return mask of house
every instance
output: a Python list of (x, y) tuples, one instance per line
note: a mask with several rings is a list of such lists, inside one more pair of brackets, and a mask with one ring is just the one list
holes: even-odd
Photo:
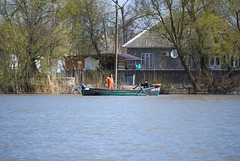
[[(154, 69), (154, 70), (158, 69), (162, 70), (167, 69), (183, 69), (183, 67), (173, 44), (167, 39), (162, 35), (155, 31), (154, 27), (147, 29), (142, 32), (125, 44), (124, 43), (123, 48), (126, 48), (128, 54), (141, 58), (141, 61), (142, 69), (147, 69), (151, 70)], [(226, 68), (223, 62), (220, 57), (216, 56), (210, 56), (207, 61), (210, 69), (224, 69)], [(240, 63), (239, 62), (239, 58), (240, 58), (239, 54), (234, 54), (232, 57), (228, 58), (229, 62), (229, 63), (232, 67), (239, 68)], [(195, 67), (193, 61), (190, 57), (187, 57), (187, 62), (190, 68), (191, 69), (195, 69), (193, 68), (199, 67), (199, 64), (195, 64)]]
[(183, 68), (176, 52), (173, 44), (165, 38), (158, 34), (152, 29), (146, 29), (135, 37), (125, 44), (124, 43), (123, 48), (126, 48), (128, 54), (141, 58), (141, 63), (142, 69), (181, 69)]
[[(177, 52), (174, 45), (167, 39), (162, 35), (156, 32), (154, 28), (150, 28), (145, 30), (122, 46), (126, 49), (126, 53), (118, 53), (118, 84), (134, 85), (138, 82), (144, 82), (145, 79), (148, 79), (150, 83), (154, 83), (158, 82), (166, 84), (185, 84), (189, 83), (188, 77), (180, 60)], [(84, 77), (84, 73), (88, 72), (90, 70), (95, 70), (99, 68), (100, 65), (104, 69), (109, 70), (109, 72), (113, 72), (115, 67), (115, 55), (112, 47), (110, 52), (104, 52), (107, 50), (102, 50), (102, 54), (98, 55), (95, 54), (77, 57), (68, 57), (68, 59), (78, 59), (76, 60), (70, 60), (76, 63), (71, 63), (68, 68), (66, 64), (66, 70), (83, 71), (80, 77)], [(220, 69), (224, 66), (219, 57), (215, 56), (210, 56), (208, 60), (209, 66), (212, 69)], [(194, 63), (190, 57), (187, 57), (187, 62), (190, 68), (194, 70), (192, 72), (195, 78), (200, 77), (200, 71), (196, 70), (199, 66), (199, 64)], [(229, 63), (239, 67), (239, 59), (237, 61), (233, 60)], [(77, 76), (75, 72), (70, 72), (69, 76)], [(135, 68), (140, 64), (141, 68)], [(85, 82), (82, 78), (79, 82)]]
[(113, 57), (114, 49), (114, 41), (110, 38), (106, 36), (103, 35), (99, 41), (97, 46), (99, 46), (98, 50), (99, 50), (101, 54), (97, 54), (96, 49), (92, 47), (83, 50), (79, 50), (82, 52), (77, 53), (76, 52), (74, 56), (65, 56), (65, 68), (66, 76), (68, 77), (72, 77), (79, 76), (83, 70), (88, 70), (86, 71), (93, 70), (97, 70), (100, 66), (102, 67), (109, 66), (110, 70), (114, 68), (114, 64)]
[(65, 70), (66, 76), (70, 77), (74, 77), (78, 71), (82, 70), (83, 68), (84, 70), (84, 59), (82, 57), (74, 56), (68, 56), (64, 57), (65, 59)]
[[(103, 54), (99, 56), (95, 55), (72, 56), (68, 56), (64, 57), (65, 59), (65, 65), (66, 75), (74, 77), (79, 71), (86, 70), (97, 70), (100, 66), (105, 69), (108, 70), (114, 70), (115, 64), (115, 54), (113, 53), (111, 54)], [(141, 63), (141, 58), (129, 54), (125, 54), (119, 53), (118, 56), (118, 69), (121, 70), (132, 69), (136, 69), (136, 66)]]
[[(141, 66), (142, 66), (141, 70), (138, 70), (130, 72), (125, 72), (125, 84), (134, 84), (134, 82), (141, 82), (145, 79), (156, 81), (166, 84), (188, 84), (189, 82), (186, 73), (182, 64), (178, 56), (177, 50), (175, 50), (175, 46), (165, 37), (158, 32), (157, 33), (154, 26), (147, 29), (137, 35), (124, 45), (123, 46), (127, 52), (127, 54), (140, 58)], [(209, 56), (207, 61), (208, 65), (211, 70), (212, 75), (219, 75), (220, 70), (226, 71), (226, 66), (224, 62), (218, 55), (212, 56)], [(186, 60), (195, 78), (202, 78), (201, 70), (195, 70), (200, 68), (200, 64), (195, 62), (195, 64), (189, 55)], [(239, 62), (240, 55), (236, 53), (232, 56), (226, 55), (230, 65), (236, 69), (239, 69), (240, 61)]]

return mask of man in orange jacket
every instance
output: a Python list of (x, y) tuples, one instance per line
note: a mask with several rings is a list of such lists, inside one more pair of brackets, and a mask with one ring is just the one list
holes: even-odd
[(107, 77), (105, 81), (108, 83), (108, 89), (113, 89), (113, 85), (114, 83), (112, 74), (110, 74), (109, 77)]

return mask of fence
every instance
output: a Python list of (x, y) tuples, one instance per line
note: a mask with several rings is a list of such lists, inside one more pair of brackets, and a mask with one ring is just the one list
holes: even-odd
[[(138, 83), (138, 82), (142, 83), (147, 79), (150, 84), (153, 83), (161, 83), (166, 85), (175, 84), (190, 84), (186, 73), (185, 70), (179, 69), (177, 70), (118, 70), (118, 84), (121, 85), (134, 85)], [(111, 73), (115, 73), (114, 71), (104, 70), (106, 71), (102, 71), (94, 70), (96, 71), (84, 70), (80, 70), (78, 71), (67, 71), (66, 74), (67, 77), (75, 77), (76, 85), (78, 85), (82, 83), (87, 84), (94, 84), (99, 87), (101, 87), (105, 86), (105, 78)], [(212, 70), (211, 73), (212, 77), (219, 79), (224, 79), (224, 76), (227, 75), (228, 71), (226, 70)], [(201, 72), (198, 70), (192, 70), (192, 73), (199, 83), (201, 83), (203, 78), (202, 77)], [(240, 74), (240, 70), (235, 70), (236, 74)]]

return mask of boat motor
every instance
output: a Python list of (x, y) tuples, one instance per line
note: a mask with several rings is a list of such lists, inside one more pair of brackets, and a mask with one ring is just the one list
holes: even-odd
[(78, 88), (74, 89), (72, 89), (72, 92), (76, 92), (76, 91), (85, 89), (86, 87), (86, 85), (85, 84), (81, 84)]

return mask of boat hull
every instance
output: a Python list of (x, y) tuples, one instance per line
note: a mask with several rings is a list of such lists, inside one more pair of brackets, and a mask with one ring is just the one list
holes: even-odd
[(151, 88), (146, 88), (142, 90), (143, 89), (111, 89), (93, 88), (88, 88), (82, 89), (82, 95), (85, 96), (148, 96), (146, 95), (152, 96), (156, 95), (155, 96), (159, 95), (160, 91), (160, 87), (149, 87)]

